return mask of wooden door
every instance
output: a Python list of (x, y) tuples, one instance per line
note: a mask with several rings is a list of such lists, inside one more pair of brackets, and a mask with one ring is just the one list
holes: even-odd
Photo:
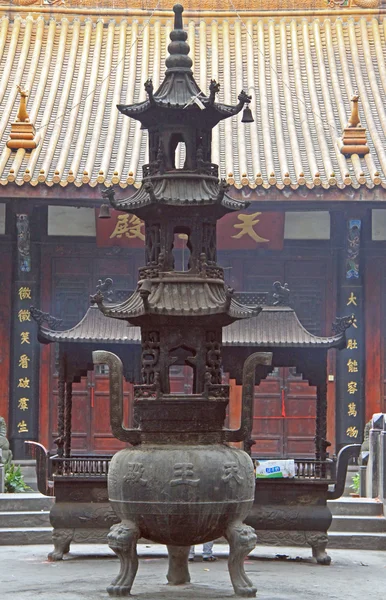
[(312, 387), (297, 374), (293, 368), (276, 368), (260, 385), (255, 387), (254, 414), (252, 437), (256, 442), (252, 449), (254, 455), (262, 457), (305, 457), (314, 453), (315, 420), (315, 406), (316, 389)]
[(0, 416), (3, 416), (8, 424), (9, 396), (10, 349), (10, 336), (11, 314), (11, 279), (12, 257), (11, 248), (1, 244), (0, 249), (1, 258), (0, 263), (0, 362)]

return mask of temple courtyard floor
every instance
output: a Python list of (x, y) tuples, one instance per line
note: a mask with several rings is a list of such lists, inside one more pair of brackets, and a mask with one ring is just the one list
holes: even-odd
[[(322, 566), (312, 562), (310, 549), (304, 548), (279, 548), (258, 546), (246, 561), (245, 570), (258, 589), (257, 598), (261, 600), (384, 600), (386, 592), (386, 552), (355, 550), (331, 550), (332, 562), (330, 566)], [(47, 561), (47, 553), (51, 550), (51, 546), (0, 546), (0, 598), (6, 600), (107, 600), (106, 587), (119, 571), (119, 561), (105, 545), (74, 545), (64, 560), (56, 563)], [(219, 600), (234, 597), (227, 570), (227, 546), (215, 544), (214, 550), (218, 558), (217, 562), (203, 562), (199, 554), (200, 546), (196, 547), (196, 561), (190, 564), (192, 584), (174, 587), (166, 585), (167, 559), (165, 547), (154, 544), (140, 544), (138, 550), (140, 557), (139, 569), (132, 591), (133, 596), (141, 600)]]

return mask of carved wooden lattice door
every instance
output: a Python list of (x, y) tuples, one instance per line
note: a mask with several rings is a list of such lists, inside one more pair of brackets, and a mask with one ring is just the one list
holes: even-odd
[[(68, 258), (52, 257), (52, 314), (63, 319), (63, 328), (69, 328), (78, 323), (88, 309), (90, 294), (95, 293), (97, 281), (108, 277), (113, 277), (115, 291), (132, 289), (136, 280), (136, 256), (134, 252), (132, 259), (124, 260), (120, 257), (98, 258), (82, 258), (82, 247), (79, 247), (80, 256)], [(107, 367), (99, 366), (93, 371), (89, 371), (80, 383), (73, 383), (72, 438), (72, 453), (94, 453), (109, 454), (123, 447), (124, 444), (115, 439), (111, 433), (109, 417), (109, 381)], [(57, 385), (58, 381), (54, 352), (52, 352), (53, 367), (51, 377), (51, 398), (52, 396), (50, 419), (51, 443), (54, 450), (53, 441), (57, 437), (56, 428)], [(125, 382), (124, 387), (125, 423), (129, 425), (132, 409), (132, 385)]]
[[(256, 443), (252, 450), (253, 454), (260, 457), (312, 457), (314, 453), (315, 419), (316, 409), (316, 388), (311, 386), (294, 368), (277, 368), (271, 375), (261, 382), (255, 391), (254, 424), (252, 436)], [(291, 301), (301, 322), (310, 332), (321, 335), (326, 333), (326, 291), (329, 285), (331, 264), (329, 258), (306, 259), (298, 257), (294, 260), (273, 260), (264, 257), (263, 261), (252, 258), (234, 264), (229, 260), (230, 272), (236, 274), (236, 280), (231, 276), (230, 280), (232, 287), (249, 292), (266, 292), (271, 290), (273, 281), (288, 282), (291, 292)]]

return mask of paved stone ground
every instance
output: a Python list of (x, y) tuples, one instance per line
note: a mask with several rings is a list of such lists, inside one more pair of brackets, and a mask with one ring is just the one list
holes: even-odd
[[(331, 550), (333, 563), (329, 566), (321, 566), (314, 563), (310, 557), (310, 551), (305, 548), (281, 548), (257, 547), (246, 562), (246, 571), (258, 588), (257, 599), (265, 600), (384, 600), (386, 587), (386, 552), (350, 550)], [(104, 589), (118, 572), (119, 563), (110, 550), (102, 545), (73, 545), (72, 551), (64, 561), (56, 563), (48, 562), (46, 558), (51, 546), (0, 546), (0, 598), (6, 600), (105, 600), (109, 597)], [(227, 545), (215, 545), (215, 552), (220, 559), (214, 563), (202, 562), (197, 554), (195, 562), (190, 564), (192, 583), (186, 586), (171, 587), (166, 585), (167, 562), (165, 548), (157, 545), (139, 545), (140, 565), (132, 591), (137, 600), (220, 600), (234, 597), (227, 570)], [(195, 552), (201, 551), (199, 545)]]

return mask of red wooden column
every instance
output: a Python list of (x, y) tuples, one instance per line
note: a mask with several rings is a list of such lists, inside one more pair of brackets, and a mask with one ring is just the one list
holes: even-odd
[(381, 319), (382, 293), (382, 260), (369, 255), (366, 259), (364, 275), (365, 283), (365, 302), (364, 306), (365, 318), (365, 357), (366, 361), (365, 382), (365, 421), (368, 422), (373, 414), (379, 412), (383, 412), (383, 396), (382, 343), (381, 337), (383, 329)]

